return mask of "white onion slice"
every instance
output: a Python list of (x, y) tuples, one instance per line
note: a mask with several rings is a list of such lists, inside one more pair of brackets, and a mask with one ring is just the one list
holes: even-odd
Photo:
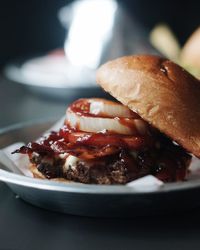
[(120, 134), (129, 135), (134, 135), (141, 134), (145, 133), (144, 128), (146, 128), (146, 124), (142, 120), (136, 119), (127, 118), (123, 118), (127, 123), (127, 125), (122, 123), (120, 118), (114, 119), (116, 118), (103, 118), (86, 116), (74, 113), (74, 112), (69, 109), (68, 108), (67, 115), (67, 121), (66, 121), (69, 126), (78, 130), (84, 131), (87, 132), (99, 132), (105, 130), (116, 133)]
[(128, 108), (127, 107), (115, 102), (106, 100), (105, 99), (95, 98), (90, 98), (92, 99), (88, 99), (88, 101), (90, 104), (90, 111), (89, 109), (90, 114), (92, 114), (100, 116), (104, 115), (105, 116), (112, 117), (116, 117), (133, 118), (138, 118), (138, 115), (133, 112)]
[(88, 132), (98, 132), (106, 130), (106, 131), (125, 135), (144, 135), (147, 130), (147, 123), (141, 119), (138, 115), (130, 110), (126, 107), (121, 104), (103, 99), (97, 98), (92, 98), (88, 99), (80, 99), (71, 104), (71, 105), (67, 110), (67, 117), (66, 124), (73, 128), (73, 129)]

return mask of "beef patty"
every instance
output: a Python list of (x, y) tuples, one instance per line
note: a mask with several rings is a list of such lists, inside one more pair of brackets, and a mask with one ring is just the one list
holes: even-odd
[(152, 174), (164, 182), (168, 182), (184, 180), (191, 160), (191, 156), (185, 152), (182, 148), (172, 143), (164, 148), (145, 150), (138, 152), (130, 152), (123, 150), (113, 155), (95, 160), (82, 160), (77, 158), (76, 162), (73, 164), (68, 164), (66, 167), (66, 162), (68, 155), (64, 157), (58, 156), (41, 155), (33, 153), (30, 157), (31, 163), (34, 164), (38, 171), (44, 175), (47, 179), (58, 178), (64, 178), (72, 181), (91, 184), (124, 184), (148, 174)]

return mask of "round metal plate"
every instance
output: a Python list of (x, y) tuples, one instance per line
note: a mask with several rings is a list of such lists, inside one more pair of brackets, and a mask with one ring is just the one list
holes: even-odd
[[(129, 216), (145, 215), (179, 211), (180, 210), (187, 209), (199, 206), (200, 202), (198, 198), (200, 194), (200, 181), (199, 179), (176, 183), (167, 184), (155, 191), (139, 191), (127, 186), (111, 185), (113, 186), (101, 185), (90, 185), (75, 183), (61, 183), (52, 181), (36, 179), (15, 174), (6, 170), (4, 166), (0, 165), (0, 180), (6, 182), (9, 187), (24, 200), (34, 205), (47, 209), (72, 214), (88, 216), (101, 216), (106, 217), (121, 216), (119, 217)], [(43, 122), (15, 125), (0, 131), (0, 148), (5, 147), (15, 142), (20, 141), (28, 142), (33, 140), (38, 137), (56, 121), (52, 122)]]

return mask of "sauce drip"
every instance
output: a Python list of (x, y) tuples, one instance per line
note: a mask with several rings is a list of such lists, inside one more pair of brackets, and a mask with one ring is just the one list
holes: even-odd
[[(68, 109), (79, 115), (85, 116), (88, 117), (93, 117), (108, 118), (112, 118), (109, 115), (103, 112), (100, 112), (97, 114), (90, 113), (90, 108), (91, 102), (87, 100), (90, 100), (88, 99), (81, 98), (71, 104)], [(129, 111), (132, 117), (132, 118), (137, 119), (141, 119), (139, 115), (131, 110)], [(113, 102), (107, 100), (103, 100), (103, 102), (108, 104)], [(101, 100), (97, 98), (93, 98), (94, 102), (96, 99), (96, 101)]]
[[(76, 152), (79, 152), (79, 157), (81, 157), (80, 152), (86, 151), (99, 152), (98, 156), (105, 156), (101, 151), (102, 149), (107, 156), (109, 153), (118, 151), (119, 149), (136, 150), (140, 150), (146, 147), (152, 143), (151, 138), (127, 136), (123, 135), (115, 134), (111, 134), (106, 132), (94, 133), (88, 133), (79, 131), (79, 132), (71, 130), (67, 126), (63, 126), (59, 132), (51, 132), (48, 136), (44, 137), (37, 141), (29, 143), (27, 146), (24, 146), (14, 152), (15, 153), (32, 154), (30, 153), (35, 152), (39, 154), (43, 154), (54, 155), (69, 152), (76, 155)], [(95, 153), (94, 157), (97, 157), (97, 154)], [(108, 148), (112, 149), (109, 152)]]
[[(161, 180), (167, 182), (184, 180), (192, 157), (182, 148), (174, 143), (158, 131), (152, 128), (135, 113), (130, 110), (133, 119), (118, 117), (112, 119), (118, 119), (121, 124), (132, 129), (136, 126), (133, 122), (138, 119), (140, 130), (143, 124), (148, 127), (145, 133), (141, 133), (136, 135), (124, 135), (106, 131), (102, 131), (97, 133), (79, 131), (79, 123), (75, 128), (71, 128), (66, 120), (64, 126), (57, 132), (53, 131), (46, 136), (34, 142), (31, 142), (26, 146), (21, 147), (12, 153), (17, 153), (28, 154), (31, 161), (36, 164), (39, 171), (47, 178), (63, 177), (69, 179), (86, 183), (112, 184), (116, 183), (123, 184), (148, 174), (152, 174)], [(86, 99), (79, 99), (70, 105), (69, 109), (73, 112), (81, 116), (101, 117), (104, 118), (109, 116), (101, 112), (96, 115), (90, 113), (90, 102)], [(75, 173), (71, 170), (66, 173), (63, 172), (64, 159), (59, 158), (60, 154), (67, 154), (65, 153), (78, 157), (81, 163), (78, 163)], [(89, 162), (91, 167), (86, 166)], [(45, 159), (52, 159), (46, 162)]]

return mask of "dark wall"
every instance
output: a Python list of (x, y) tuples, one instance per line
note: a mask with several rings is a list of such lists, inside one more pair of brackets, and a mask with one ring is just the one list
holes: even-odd
[(196, 0), (148, 0), (124, 0), (120, 2), (122, 2), (136, 19), (148, 29), (150, 30), (153, 26), (159, 22), (167, 22), (176, 34), (182, 45), (189, 36), (200, 24), (200, 1)]
[(69, 1), (63, 0), (2, 0), (0, 3), (0, 29), (1, 33), (0, 40), (0, 65), (6, 61), (11, 58), (21, 56), (27, 54), (38, 53), (46, 51), (63, 45), (64, 38), (65, 34), (65, 29), (61, 26), (59, 21), (57, 17), (57, 11)]
[[(71, 0), (0, 0), (0, 29), (1, 33), (0, 38), (0, 65), (4, 64), (8, 59), (29, 54), (44, 52), (63, 45), (65, 35), (65, 31), (60, 24), (57, 17), (57, 10)], [(200, 23), (199, 11), (200, 7), (199, 1), (189, 0), (191, 1), (169, 0), (162, 0), (158, 1), (152, 0), (119, 0), (135, 18), (137, 20), (149, 30), (159, 21), (163, 21), (168, 22), (178, 36), (181, 42), (183, 43), (189, 35)]]

